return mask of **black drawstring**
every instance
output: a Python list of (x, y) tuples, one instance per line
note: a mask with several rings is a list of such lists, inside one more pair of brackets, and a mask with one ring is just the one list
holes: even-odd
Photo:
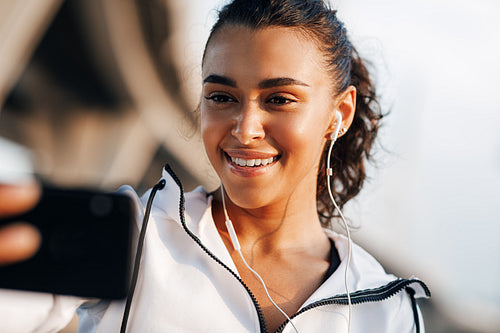
[(408, 294), (409, 294), (411, 299), (413, 312), (414, 316), (414, 320), (416, 328), (416, 333), (420, 333), (420, 321), (418, 312), (417, 303), (415, 297), (415, 292), (413, 288), (407, 287), (406, 290)]
[(134, 264), (133, 274), (131, 280), (130, 287), (128, 292), (126, 304), (124, 312), (121, 326), (120, 333), (125, 333), (130, 310), (135, 288), (137, 281), (140, 264), (140, 262), (146, 231), (147, 226), (154, 197), (157, 191), (162, 189), (165, 187), (166, 181), (163, 179), (153, 187), (148, 200), (145, 212), (139, 237), (138, 242)]

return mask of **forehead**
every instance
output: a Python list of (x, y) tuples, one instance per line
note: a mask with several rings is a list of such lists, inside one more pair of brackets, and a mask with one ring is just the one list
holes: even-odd
[(262, 78), (281, 77), (290, 77), (300, 79), (314, 79), (321, 81), (329, 81), (329, 76), (324, 63), (323, 55), (313, 40), (297, 29), (282, 27), (268, 27), (256, 30), (240, 26), (225, 26), (215, 34), (207, 46), (203, 66), (203, 77), (214, 73), (232, 77), (236, 75), (256, 75)]

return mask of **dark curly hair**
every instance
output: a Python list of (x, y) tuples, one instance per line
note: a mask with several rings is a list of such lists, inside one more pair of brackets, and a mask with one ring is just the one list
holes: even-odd
[[(217, 20), (212, 29), (206, 45), (223, 26), (236, 25), (257, 29), (274, 26), (295, 28), (313, 39), (325, 56), (327, 68), (331, 73), (335, 83), (333, 94), (337, 96), (353, 85), (356, 89), (356, 110), (353, 121), (348, 132), (339, 138), (334, 147), (331, 164), (333, 169), (332, 186), (335, 198), (340, 208), (359, 193), (366, 177), (365, 163), (370, 157), (370, 152), (376, 136), (382, 116), (375, 89), (366, 66), (349, 40), (343, 23), (337, 18), (336, 11), (331, 9), (321, 0), (234, 0), (221, 9)], [(333, 217), (338, 216), (328, 194), (326, 183), (326, 164), (328, 145), (324, 145), (317, 182), (317, 206), (321, 223), (325, 226), (329, 226)]]

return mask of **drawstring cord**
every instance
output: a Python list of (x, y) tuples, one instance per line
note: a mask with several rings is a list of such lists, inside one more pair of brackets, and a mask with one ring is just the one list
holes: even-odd
[(134, 263), (133, 274), (131, 280), (130, 287), (127, 295), (127, 299), (121, 326), (120, 333), (125, 333), (133, 297), (137, 281), (140, 264), (147, 226), (148, 223), (152, 205), (152, 203), (157, 191), (163, 189), (165, 186), (166, 182), (163, 178), (153, 187), (148, 199), (140, 233)]
[(415, 297), (415, 290), (409, 287), (406, 287), (406, 290), (410, 297), (411, 298), (412, 308), (414, 316), (414, 320), (416, 329), (416, 333), (420, 333), (420, 319), (419, 317), (417, 303)]

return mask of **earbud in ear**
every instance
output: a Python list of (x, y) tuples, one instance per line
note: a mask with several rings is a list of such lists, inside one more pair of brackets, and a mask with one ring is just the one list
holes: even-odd
[(342, 125), (342, 116), (340, 112), (338, 111), (336, 111), (336, 120), (335, 125), (336, 123), (335, 130), (330, 134), (330, 138), (332, 141), (336, 141)]

